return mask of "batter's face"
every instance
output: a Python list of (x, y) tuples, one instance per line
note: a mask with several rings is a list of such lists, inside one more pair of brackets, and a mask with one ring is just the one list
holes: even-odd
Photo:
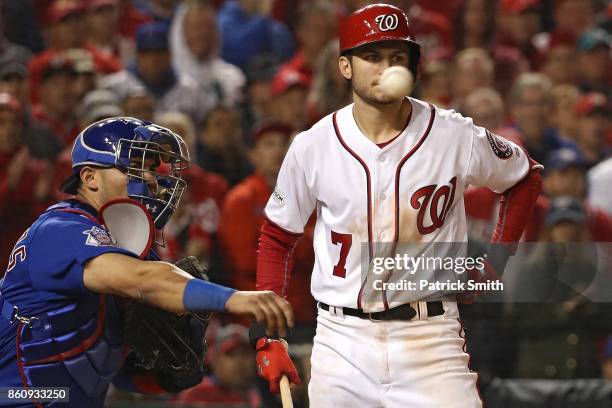
[(377, 105), (384, 105), (396, 103), (396, 99), (384, 95), (378, 85), (378, 82), (383, 71), (388, 67), (398, 65), (408, 67), (409, 61), (409, 49), (407, 44), (402, 41), (385, 41), (383, 42), (370, 44), (359, 47), (352, 51), (351, 55), (341, 56), (339, 60), (339, 69), (344, 78), (351, 81), (354, 94), (367, 103)]

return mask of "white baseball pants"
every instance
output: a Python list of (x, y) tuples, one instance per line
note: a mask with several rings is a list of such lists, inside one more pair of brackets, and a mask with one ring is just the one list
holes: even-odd
[[(429, 408), (466, 408), (483, 407), (477, 388), (477, 374), (468, 369), (469, 356), (465, 351), (465, 342), (456, 303), (444, 302), (445, 315), (415, 318), (411, 321), (372, 321), (331, 312), (319, 309), (318, 322), (311, 359), (312, 368), (309, 386), (310, 408)], [(424, 302), (420, 302), (420, 310), (426, 310)]]

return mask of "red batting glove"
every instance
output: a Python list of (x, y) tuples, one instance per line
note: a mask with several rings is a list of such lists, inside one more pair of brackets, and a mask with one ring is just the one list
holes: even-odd
[[(466, 271), (468, 279), (480, 283), (501, 281), (501, 276), (488, 261), (484, 261), (484, 269), (471, 268)], [(457, 295), (457, 302), (461, 304), (470, 304), (475, 303), (480, 296), (485, 293), (482, 291), (466, 291)]]
[(297, 385), (301, 385), (301, 381), (295, 367), (290, 358), (287, 352), (287, 348), (283, 344), (284, 340), (268, 339), (264, 337), (259, 339), (256, 344), (256, 358), (258, 369), (258, 374), (269, 382), (269, 389), (274, 394), (278, 394), (280, 390), (279, 386), (280, 380), (283, 375), (287, 375), (289, 381)]

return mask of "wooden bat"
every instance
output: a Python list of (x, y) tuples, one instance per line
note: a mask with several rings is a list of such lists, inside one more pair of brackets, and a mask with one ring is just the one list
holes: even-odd
[(289, 381), (288, 377), (285, 375), (283, 375), (280, 381), (280, 390), (282, 406), (284, 408), (293, 408), (293, 405)]
[[(287, 376), (283, 375), (280, 381), (280, 390), (282, 406), (284, 408), (293, 408), (293, 405), (291, 393), (289, 380)], [(288, 349), (288, 345), (286, 341), (282, 340), (281, 342), (287, 351)]]

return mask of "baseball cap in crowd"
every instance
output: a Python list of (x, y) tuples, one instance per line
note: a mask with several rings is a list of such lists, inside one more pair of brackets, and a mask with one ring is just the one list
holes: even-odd
[(80, 48), (74, 48), (62, 52), (62, 55), (68, 59), (72, 64), (75, 72), (81, 74), (92, 73), (96, 73), (96, 68), (93, 56), (88, 50)]
[(575, 112), (580, 115), (585, 116), (592, 114), (596, 112), (609, 113), (610, 109), (607, 98), (604, 94), (596, 92), (591, 92), (581, 96), (576, 104), (575, 108)]
[(551, 200), (550, 206), (545, 219), (545, 223), (548, 227), (562, 221), (571, 221), (577, 223), (581, 223), (585, 221), (586, 217), (586, 212), (581, 202), (576, 198), (569, 196), (561, 196)]
[(245, 70), (246, 79), (249, 84), (260, 81), (267, 81), (272, 80), (278, 71), (279, 67), (279, 61), (277, 57), (267, 54), (261, 54), (263, 55), (258, 55), (249, 60)]
[(46, 62), (45, 66), (41, 70), (41, 76), (42, 82), (53, 76), (60, 73), (74, 74), (76, 73), (73, 62), (69, 59), (62, 55), (55, 55)]
[(587, 31), (581, 35), (578, 39), (577, 44), (577, 49), (580, 51), (592, 51), (598, 48), (603, 47), (608, 49), (612, 48), (612, 35), (600, 28), (594, 28), (594, 29)]
[(49, 7), (47, 13), (47, 22), (53, 24), (59, 22), (70, 16), (76, 15), (84, 12), (85, 8), (82, 0), (55, 0)]
[(26, 78), (28, 74), (28, 70), (26, 66), (20, 62), (14, 61), (9, 62), (0, 64), (0, 80), (5, 79), (10, 76), (16, 75), (22, 78)]
[(273, 79), (271, 91), (273, 96), (279, 96), (285, 93), (291, 88), (296, 87), (300, 87), (306, 90), (309, 88), (310, 84), (307, 77), (303, 74), (295, 70), (289, 69), (280, 69), (277, 73)]
[(136, 33), (136, 46), (138, 51), (161, 50), (168, 50), (168, 39), (169, 27), (167, 23), (161, 22), (150, 22), (139, 26)]
[(242, 325), (236, 324), (229, 324), (218, 329), (215, 336), (213, 345), (215, 353), (224, 354), (240, 348), (250, 349), (248, 333), (248, 329)]
[(545, 173), (548, 174), (553, 171), (565, 169), (569, 167), (587, 168), (586, 160), (580, 152), (574, 148), (567, 147), (554, 150), (547, 155), (545, 162)]
[(540, 6), (540, 0), (502, 0), (500, 5), (502, 13), (509, 14), (519, 14), (525, 11), (533, 9), (537, 10)]
[(120, 116), (122, 115), (122, 111), (119, 106), (119, 101), (116, 95), (111, 91), (103, 89), (99, 89), (88, 92), (83, 99), (79, 115), (81, 119), (91, 123), (110, 117)]
[(288, 139), (292, 136), (293, 132), (293, 128), (285, 123), (277, 121), (265, 121), (255, 126), (251, 139), (252, 145), (256, 144), (259, 139), (267, 133), (271, 132), (275, 132), (283, 134)]

